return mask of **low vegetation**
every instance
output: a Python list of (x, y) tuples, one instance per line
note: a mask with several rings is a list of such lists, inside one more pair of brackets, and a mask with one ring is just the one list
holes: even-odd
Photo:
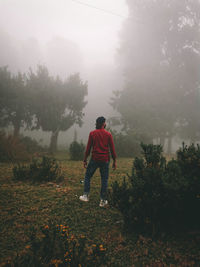
[(162, 147), (159, 145), (146, 145), (142, 144), (143, 153), (143, 157), (135, 159), (133, 164), (132, 175), (126, 179), (124, 178), (123, 182), (117, 181), (112, 185), (111, 201), (116, 208), (122, 213), (125, 228), (131, 231), (136, 231), (142, 233), (157, 234), (168, 231), (200, 230), (200, 216), (199, 212), (200, 208), (200, 147), (192, 145), (188, 147), (184, 145), (177, 152), (177, 159), (173, 159), (168, 161), (162, 156)]
[(105, 249), (102, 244), (88, 244), (84, 235), (80, 235), (79, 237), (74, 236), (68, 226), (60, 225), (46, 225), (40, 229), (41, 235), (37, 237), (38, 233), (37, 229), (33, 229), (30, 235), (30, 240), (29, 244), (25, 247), (25, 251), (21, 254), (17, 255), (12, 263), (8, 262), (7, 266), (55, 266), (98, 266), (102, 265), (105, 259)]
[(82, 160), (84, 156), (85, 146), (83, 143), (80, 143), (76, 141), (73, 141), (70, 145), (69, 149), (70, 157), (71, 160)]
[(58, 164), (56, 160), (54, 158), (50, 158), (43, 155), (42, 160), (38, 160), (37, 158), (33, 159), (31, 163), (29, 164), (19, 164), (13, 167), (13, 176), (15, 180), (21, 181), (44, 182), (49, 182), (54, 181), (58, 182), (62, 181), (64, 177), (63, 176), (61, 169)]
[[(91, 183), (91, 190), (90, 201), (86, 203), (80, 201), (79, 196), (84, 191), (82, 182), (84, 171), (81, 161), (71, 161), (68, 155), (56, 154), (57, 162), (65, 178), (59, 183), (53, 181), (32, 183), (32, 181), (16, 180), (13, 176), (13, 164), (1, 163), (0, 168), (0, 191), (1, 218), (0, 225), (1, 231), (0, 244), (1, 248), (0, 252), (1, 266), (122, 266), (197, 266), (200, 261), (200, 235), (199, 231), (190, 229), (183, 232), (170, 233), (164, 232), (156, 236), (139, 233), (136, 228), (129, 231), (124, 231), (124, 215), (117, 209), (111, 205), (104, 208), (99, 207), (100, 180), (98, 171), (94, 176)], [(110, 171), (109, 189), (112, 193), (112, 184), (117, 180), (122, 186), (124, 178), (132, 170), (133, 158), (118, 159), (118, 167), (116, 171)]]
[(30, 156), (25, 146), (19, 139), (20, 138), (15, 137), (12, 135), (8, 135), (1, 131), (0, 134), (0, 162), (20, 161), (30, 159)]
[(0, 162), (13, 162), (29, 161), (32, 157), (33, 154), (37, 154), (43, 152), (44, 152), (44, 148), (35, 140), (27, 136), (15, 136), (10, 134), (6, 134), (4, 131), (0, 131)]

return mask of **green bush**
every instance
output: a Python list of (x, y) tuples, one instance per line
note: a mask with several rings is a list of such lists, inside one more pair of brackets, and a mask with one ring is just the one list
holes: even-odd
[(20, 139), (11, 135), (7, 135), (2, 131), (0, 131), (0, 162), (7, 162), (11, 161), (12, 162), (28, 160), (30, 159), (30, 156), (27, 151), (26, 147), (20, 140)]
[(119, 209), (123, 216), (124, 220), (124, 226), (128, 229), (140, 232), (157, 233), (163, 231), (192, 228), (199, 228), (200, 222), (200, 216), (199, 212), (200, 208), (200, 159), (199, 146), (195, 147), (193, 145), (188, 148), (184, 146), (177, 151), (177, 160), (172, 160), (166, 163), (166, 159), (162, 156), (162, 147), (159, 145), (146, 145), (142, 144), (143, 153), (144, 157), (135, 159), (133, 164), (132, 175), (124, 179), (122, 184), (115, 182), (112, 186), (112, 191), (110, 195), (110, 200), (113, 205)]
[(197, 211), (200, 210), (200, 146), (197, 144), (196, 146), (193, 144), (189, 146), (185, 146), (184, 142), (181, 148), (177, 151), (177, 161), (182, 171), (182, 177), (184, 177), (185, 181), (185, 183), (182, 191), (184, 194), (183, 198), (184, 210), (185, 211), (184, 215), (184, 220), (187, 224), (191, 224), (192, 220), (195, 220), (197, 225), (200, 223), (200, 213)]
[(28, 180), (35, 182), (46, 182), (55, 181), (59, 182), (63, 180), (63, 176), (61, 172), (61, 170), (58, 164), (55, 159), (43, 156), (42, 161), (35, 159), (34, 158), (30, 164), (19, 164), (13, 167), (13, 173), (14, 179), (19, 180), (27, 181)]
[(24, 267), (27, 266), (31, 267), (40, 266), (68, 266), (72, 267), (91, 266), (105, 266), (106, 260), (106, 250), (102, 244), (96, 244), (88, 243), (85, 236), (82, 235), (77, 237), (72, 234), (67, 226), (59, 225), (52, 225), (45, 225), (40, 231), (33, 229), (30, 237), (30, 242), (25, 248), (23, 252), (16, 256), (13, 262), (7, 263), (6, 267), (7, 266), (13, 266), (15, 267), (20, 266)]
[(131, 131), (127, 131), (129, 132), (123, 134), (116, 131), (111, 131), (114, 141), (116, 152), (119, 158), (120, 157), (135, 157), (141, 155), (141, 151), (140, 146), (141, 140), (147, 142), (149, 141), (147, 136), (139, 134), (137, 134)]
[(44, 150), (44, 148), (43, 148), (38, 144), (36, 140), (34, 140), (27, 136), (14, 137), (13, 135), (7, 135), (2, 131), (0, 131), (0, 162), (7, 162), (11, 161), (12, 162), (21, 161), (25, 161), (30, 160), (31, 156), (32, 153), (45, 151)]
[(70, 153), (70, 159), (73, 160), (83, 160), (84, 155), (85, 147), (83, 143), (78, 143), (77, 141), (73, 141), (70, 145), (69, 151)]
[(193, 144), (188, 147), (188, 146), (183, 143), (182, 148), (180, 148), (177, 152), (177, 160), (186, 177), (199, 177), (200, 173), (200, 147), (197, 143), (197, 147)]
[(28, 153), (43, 152), (44, 150), (44, 148), (40, 145), (39, 144), (37, 141), (28, 136), (20, 136), (20, 142), (25, 146)]

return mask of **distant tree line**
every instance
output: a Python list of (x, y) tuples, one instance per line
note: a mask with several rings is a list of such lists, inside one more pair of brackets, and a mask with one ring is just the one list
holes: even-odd
[(118, 61), (124, 73), (125, 87), (120, 91), (115, 91), (112, 100), (112, 106), (119, 114), (119, 118), (113, 120), (113, 125), (122, 125), (125, 135), (135, 133), (138, 141), (138, 136), (146, 137), (145, 143), (156, 139), (162, 146), (168, 139), (168, 152), (171, 153), (171, 145), (172, 137), (178, 134), (182, 138), (189, 139), (191, 143), (200, 140), (200, 12), (200, 2), (195, 0), (182, 1), (178, 0), (128, 0), (129, 16), (123, 25), (120, 36), (121, 42), (118, 54)]
[(49, 148), (51, 153), (52, 152), (56, 151), (59, 132), (68, 130), (75, 123), (81, 126), (83, 121), (82, 120), (84, 115), (82, 111), (86, 104), (85, 97), (87, 94), (87, 82), (83, 82), (80, 78), (79, 74), (74, 74), (70, 76), (65, 80), (61, 80), (58, 76), (55, 78), (50, 76), (48, 70), (45, 66), (38, 66), (36, 73), (31, 70), (26, 74), (19, 73), (16, 75), (12, 74), (6, 67), (0, 67), (0, 128), (13, 126), (13, 133), (14, 137), (19, 137), (21, 127), (33, 130), (36, 129), (41, 129), (47, 132), (51, 132), (51, 138)]
[[(124, 74), (125, 86), (121, 91), (115, 91), (111, 101), (112, 107), (118, 112), (119, 116), (111, 119), (111, 126), (116, 125), (120, 126), (120, 131), (114, 133), (115, 142), (121, 156), (129, 156), (139, 153), (141, 141), (149, 143), (155, 140), (162, 145), (168, 143), (168, 153), (171, 152), (172, 138), (177, 134), (183, 139), (189, 139), (193, 143), (200, 140), (200, 19), (200, 2), (195, 0), (182, 1), (178, 0), (127, 0), (129, 11), (129, 16), (125, 21), (122, 28), (120, 38), (121, 42), (118, 52), (118, 62)], [(82, 111), (86, 104), (84, 99), (87, 94), (87, 83), (82, 82), (78, 74), (72, 75), (65, 81), (50, 76), (46, 67), (40, 65), (36, 72), (30, 71), (26, 74), (12, 75), (7, 68), (0, 68), (0, 127), (6, 127), (12, 125), (14, 129), (14, 136), (18, 136), (21, 127), (32, 129), (40, 129), (51, 132), (50, 151), (56, 151), (59, 132), (68, 130), (75, 123), (81, 125), (83, 117)]]

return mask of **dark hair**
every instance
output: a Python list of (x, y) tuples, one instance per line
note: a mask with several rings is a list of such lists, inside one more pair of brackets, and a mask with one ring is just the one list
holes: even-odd
[(96, 120), (96, 129), (101, 129), (102, 125), (105, 123), (106, 119), (102, 116), (100, 118), (99, 116)]

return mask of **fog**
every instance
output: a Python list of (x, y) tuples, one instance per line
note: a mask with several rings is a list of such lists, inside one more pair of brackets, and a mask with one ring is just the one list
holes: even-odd
[[(126, 143), (127, 148), (131, 151), (138, 147), (141, 141), (162, 144), (170, 154), (172, 146), (177, 139), (180, 145), (182, 140), (194, 143), (200, 140), (200, 5), (200, 1), (194, 0), (183, 1), (177, 0), (146, 0), (142, 1), (134, 0), (41, 0), (0, 0), (0, 67), (7, 66), (12, 73), (36, 71), (38, 65), (46, 66), (51, 76), (56, 78), (58, 75), (64, 82), (71, 74), (79, 73), (82, 81), (88, 83), (88, 96), (80, 101), (85, 115), (83, 119), (83, 126), (74, 125), (67, 131), (61, 122), (57, 127), (48, 128), (45, 133), (41, 131), (20, 131), (25, 134), (32, 134), (38, 139), (44, 139), (42, 143), (49, 144), (50, 135), (56, 132), (55, 128), (60, 130), (59, 145), (69, 145), (74, 137), (74, 132), (77, 131), (78, 141), (86, 142), (89, 133), (95, 126), (95, 119), (99, 116), (104, 116), (109, 119), (111, 128), (117, 126), (119, 132), (115, 134), (119, 149)], [(16, 111), (14, 106), (5, 105), (5, 113), (1, 117), (9, 115), (9, 108)], [(78, 76), (74, 76), (77, 87), (80, 85)], [(26, 125), (26, 121), (20, 118), (21, 125)], [(85, 88), (83, 84), (79, 97), (84, 92)], [(58, 118), (63, 118), (64, 110)], [(56, 98), (58, 90), (59, 85), (56, 89)], [(13, 122), (11, 117), (9, 124)], [(86, 99), (87, 105), (83, 104)], [(51, 115), (49, 121), (53, 120)], [(38, 120), (42, 119), (38, 115)]]
[[(95, 118), (101, 114), (108, 118), (113, 111), (109, 104), (109, 98), (115, 88), (121, 86), (121, 74), (118, 72), (115, 59), (116, 55), (116, 51), (119, 46), (119, 33), (122, 24), (128, 13), (128, 11), (125, 0), (90, 0), (84, 1), (58, 0), (27, 0), (4, 0), (0, 2), (0, 66), (8, 66), (9, 70), (16, 73), (17, 71), (26, 72), (31, 68), (34, 70), (38, 64), (44, 64), (52, 75), (58, 75), (64, 79), (72, 73), (79, 72), (82, 79), (88, 81), (88, 103), (84, 111), (85, 115), (82, 129), (77, 128), (78, 132), (78, 139), (86, 140), (88, 131), (94, 128)], [(64, 140), (70, 136), (74, 130), (73, 129), (69, 132), (63, 133), (59, 139), (59, 143), (65, 142)], [(36, 136), (42, 134), (35, 132)], [(116, 81), (113, 77), (117, 77)]]

